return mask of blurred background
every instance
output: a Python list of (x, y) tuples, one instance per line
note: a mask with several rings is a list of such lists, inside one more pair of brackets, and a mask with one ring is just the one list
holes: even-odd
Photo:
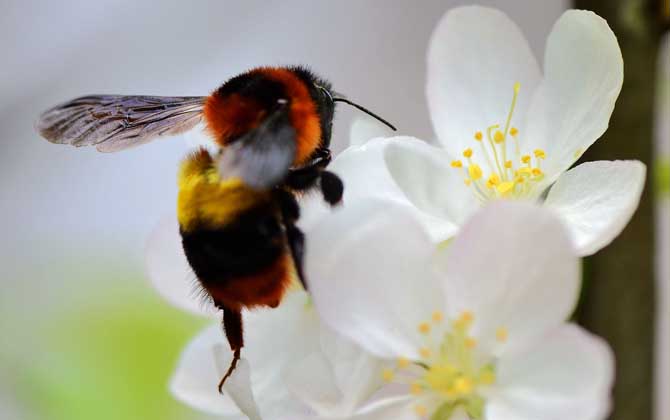
[[(32, 420), (123, 419), (188, 419), (207, 418), (172, 400), (166, 386), (181, 348), (206, 322), (167, 305), (152, 289), (144, 276), (143, 253), (147, 236), (161, 217), (174, 211), (177, 165), (187, 149), (184, 140), (173, 138), (115, 155), (52, 145), (38, 137), (31, 126), (40, 112), (52, 105), (83, 94), (100, 93), (175, 95), (205, 95), (231, 76), (256, 65), (307, 64), (331, 80), (336, 88), (397, 124), (403, 133), (426, 139), (433, 137), (424, 96), (426, 47), (434, 25), (449, 8), (470, 2), (425, 0), (421, 2), (379, 0), (326, 2), (288, 1), (273, 4), (259, 1), (165, 1), (111, 0), (95, 1), (0, 0), (0, 44), (3, 58), (0, 67), (0, 216), (3, 224), (0, 261), (0, 419)], [(576, 319), (608, 340), (617, 353), (618, 373), (613, 419), (670, 419), (669, 309), (670, 257), (670, 42), (662, 40), (669, 13), (667, 1), (625, 0), (546, 0), (539, 2), (502, 0), (478, 2), (502, 9), (521, 26), (537, 56), (542, 56), (545, 38), (559, 15), (568, 7), (588, 8), (605, 17), (619, 38), (626, 67), (625, 83), (606, 140), (598, 142), (584, 159), (641, 159), (650, 167), (650, 181), (635, 220), (612, 246), (586, 261), (584, 298)], [(352, 110), (343, 107), (336, 118), (333, 141), (336, 152), (347, 144)]]

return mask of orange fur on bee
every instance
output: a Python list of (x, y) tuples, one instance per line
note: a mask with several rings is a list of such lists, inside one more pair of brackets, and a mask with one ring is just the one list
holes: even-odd
[[(284, 88), (290, 102), (289, 119), (296, 132), (296, 154), (293, 164), (297, 166), (305, 163), (319, 145), (321, 140), (321, 130), (319, 118), (315, 104), (304, 81), (288, 69), (267, 67), (252, 70), (253, 73), (259, 73), (271, 80), (281, 83)], [(236, 93), (222, 98), (215, 93), (208, 98), (204, 106), (204, 115), (208, 129), (218, 143), (224, 146), (231, 140), (256, 127), (265, 117), (267, 112), (258, 101), (250, 97), (243, 97)]]
[(216, 302), (220, 302), (226, 307), (235, 310), (264, 306), (274, 307), (278, 306), (285, 292), (292, 284), (293, 263), (289, 254), (283, 254), (271, 266), (253, 275), (236, 277), (219, 286), (211, 287), (208, 291)]

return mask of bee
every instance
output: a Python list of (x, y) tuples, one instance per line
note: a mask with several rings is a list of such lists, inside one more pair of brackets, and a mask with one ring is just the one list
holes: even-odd
[(203, 149), (189, 155), (182, 163), (178, 177), (177, 213), (184, 253), (202, 288), (223, 313), (223, 327), (233, 355), (231, 365), (219, 384), (219, 391), (236, 366), (244, 344), (242, 310), (262, 306), (277, 307), (295, 275), (307, 289), (302, 267), (305, 236), (296, 225), (300, 215), (299, 194), (319, 188), (325, 201), (334, 206), (341, 200), (344, 186), (339, 177), (326, 169), (331, 160), (330, 145), (332, 125), (336, 102), (346, 103), (370, 115), (395, 130), (391, 124), (375, 114), (332, 90), (331, 84), (304, 67), (259, 67), (231, 78), (206, 97), (94, 95), (81, 97), (57, 106), (43, 113), (35, 125), (38, 132), (50, 142), (78, 146), (95, 146), (100, 152), (116, 152), (140, 145), (162, 137), (184, 133), (204, 121), (207, 132), (219, 147), (219, 151), (213, 153)]

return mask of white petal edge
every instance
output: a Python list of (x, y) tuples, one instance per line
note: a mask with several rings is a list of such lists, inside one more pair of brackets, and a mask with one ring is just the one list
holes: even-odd
[(549, 179), (555, 179), (556, 175), (568, 169), (606, 130), (623, 82), (623, 60), (616, 37), (605, 20), (592, 12), (580, 10), (568, 10), (559, 18), (547, 40), (544, 63), (544, 77), (533, 97), (526, 127), (525, 140), (525, 152), (529, 153), (537, 147), (546, 150), (547, 158), (543, 169)]
[[(447, 212), (439, 213), (436, 209), (437, 204), (432, 205), (430, 201), (422, 201), (418, 204), (425, 204), (425, 208), (420, 208), (412, 201), (440, 182), (443, 171), (438, 156), (429, 162), (431, 166), (425, 166), (423, 157), (431, 154), (444, 155), (441, 150), (415, 138), (409, 137), (375, 138), (361, 146), (348, 148), (335, 159), (329, 168), (341, 177), (345, 187), (343, 201), (345, 206), (362, 199), (375, 198), (403, 205), (413, 212), (435, 241), (441, 241), (454, 235), (458, 228), (457, 224), (454, 220), (450, 220)], [(393, 159), (390, 167), (387, 151), (398, 148), (409, 157), (405, 160)], [(446, 185), (442, 197), (448, 194)], [(404, 175), (415, 173), (409, 178)], [(448, 158), (443, 159), (448, 162)]]
[(217, 310), (211, 302), (202, 294), (198, 280), (189, 265), (184, 253), (179, 232), (179, 225), (175, 215), (170, 215), (162, 218), (150, 235), (146, 245), (145, 254), (145, 270), (152, 284), (162, 297), (175, 306), (193, 313), (211, 317), (217, 315)]
[[(245, 345), (242, 350), (242, 356), (249, 362), (251, 388), (263, 418), (303, 413), (306, 407), (293, 397), (286, 386), (283, 374), (284, 368), (304, 358), (318, 350), (320, 345), (319, 324), (317, 316), (305, 292), (295, 291), (288, 294), (277, 308), (245, 311), (243, 315), (245, 334)], [(215, 349), (230, 349), (220, 324), (215, 324), (205, 330), (189, 343), (181, 357), (171, 383), (171, 390), (178, 399), (200, 410), (221, 415), (234, 415), (240, 411), (228, 395), (221, 396), (217, 390), (221, 366), (228, 366), (233, 357), (230, 350), (215, 353)], [(251, 398), (239, 386), (236, 391), (238, 402), (248, 404)], [(237, 385), (244, 384), (243, 377)]]
[(516, 107), (514, 120), (517, 127), (523, 129), (520, 124), (524, 121), (532, 93), (540, 80), (540, 69), (527, 41), (517, 25), (502, 12), (494, 9), (477, 6), (467, 6), (452, 9), (441, 19), (433, 33), (429, 45), (427, 63), (428, 70), (426, 91), (432, 123), (439, 140), (452, 156), (460, 156), (464, 149), (474, 145), (473, 135), (477, 131), (484, 131), (489, 126), (495, 124), (504, 125), (510, 108), (515, 83), (521, 83), (521, 90)]
[(615, 365), (613, 353), (605, 341), (587, 332), (574, 324), (563, 324), (547, 334), (523, 352), (511, 357), (501, 359), (497, 367), (497, 385), (486, 406), (486, 418), (493, 420), (522, 420), (538, 418), (555, 419), (593, 420), (606, 418), (611, 408), (611, 392), (614, 380)]
[(645, 183), (646, 166), (638, 161), (596, 161), (582, 164), (561, 175), (550, 190), (545, 203), (547, 207), (553, 209), (564, 221), (570, 232), (579, 255), (583, 256), (590, 255), (605, 247), (620, 234), (630, 220), (638, 206)]
[[(251, 420), (261, 420), (261, 416), (252, 391), (250, 375), (250, 366), (246, 359), (243, 358), (238, 361), (236, 368), (223, 386), (224, 393), (232, 399), (241, 412)], [(223, 375), (227, 370), (230, 359), (227, 355), (228, 351), (223, 344), (219, 344), (214, 347), (215, 359), (220, 362), (217, 365), (219, 374)]]
[[(512, 201), (497, 201), (486, 206), (470, 220), (447, 248), (441, 248), (436, 255), (437, 268), (444, 274), (447, 306), (450, 316), (455, 318), (465, 311), (472, 312), (475, 319), (472, 333), (484, 349), (499, 355), (516, 351), (566, 320), (576, 305), (581, 283), (578, 258), (574, 253), (569, 234), (558, 217), (548, 210), (528, 202)], [(497, 331), (501, 328), (506, 329), (508, 338), (504, 341), (496, 340)]]
[(337, 210), (312, 231), (307, 243), (306, 254), (307, 281), (317, 309), (324, 323), (362, 347), (382, 358), (408, 357), (417, 359), (421, 338), (416, 326), (442, 305), (438, 280), (432, 275), (429, 264), (434, 247), (429, 237), (406, 207), (384, 201), (368, 199)]

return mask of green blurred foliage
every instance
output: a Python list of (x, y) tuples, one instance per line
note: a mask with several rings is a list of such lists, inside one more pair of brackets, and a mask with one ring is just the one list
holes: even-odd
[(203, 417), (174, 399), (168, 391), (168, 383), (181, 350), (191, 337), (206, 324), (206, 320), (197, 319), (167, 305), (151, 290), (142, 278), (123, 283), (98, 281), (100, 295), (90, 296), (86, 303), (55, 310), (55, 315), (42, 323), (36, 332), (38, 348), (29, 358), (19, 358), (16, 366), (10, 366), (18, 399), (36, 418), (48, 420), (78, 420), (161, 419), (168, 420), (191, 419)]

